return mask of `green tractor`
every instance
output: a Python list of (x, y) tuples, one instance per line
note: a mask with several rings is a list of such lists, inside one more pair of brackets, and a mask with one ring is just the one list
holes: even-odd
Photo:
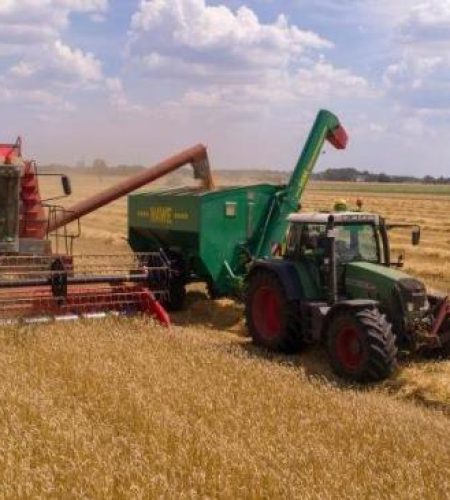
[[(381, 216), (357, 211), (343, 211), (341, 206), (337, 212), (295, 213), (288, 217), (289, 226), (282, 258), (262, 259), (253, 264), (247, 278), (246, 317), (249, 330), (255, 343), (274, 351), (293, 352), (308, 344), (323, 343), (326, 347), (333, 370), (342, 377), (361, 382), (374, 382), (387, 378), (394, 370), (399, 348), (410, 351), (427, 350), (438, 350), (445, 355), (450, 354), (450, 305), (446, 298), (427, 294), (424, 284), (397, 269), (403, 265), (401, 260), (391, 263), (388, 230), (399, 226), (389, 225)], [(412, 225), (412, 245), (420, 244), (420, 228)]]
[[(292, 352), (307, 344), (321, 342), (326, 343), (333, 367), (340, 375), (359, 381), (377, 381), (389, 376), (394, 369), (398, 348), (450, 350), (450, 308), (447, 300), (427, 294), (423, 284), (400, 271), (401, 262), (391, 263), (388, 232), (393, 227), (377, 215), (346, 211), (341, 207), (333, 213), (306, 214), (299, 210), (304, 190), (326, 141), (340, 151), (346, 148), (348, 137), (338, 118), (327, 110), (320, 109), (287, 185), (260, 184), (209, 189), (184, 188), (133, 194), (128, 199), (129, 244), (135, 252), (163, 252), (171, 263), (172, 277), (167, 307), (172, 310), (182, 309), (186, 285), (193, 282), (205, 282), (212, 298), (227, 296), (245, 298), (248, 328), (255, 343), (277, 351)], [(420, 228), (413, 225), (413, 244), (419, 244)]]

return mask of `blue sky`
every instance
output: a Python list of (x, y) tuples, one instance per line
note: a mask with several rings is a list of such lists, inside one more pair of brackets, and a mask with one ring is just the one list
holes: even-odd
[(102, 156), (110, 163), (149, 163), (200, 141), (208, 145), (212, 162), (218, 168), (291, 168), (317, 110), (324, 107), (337, 113), (350, 135), (350, 144), (346, 152), (336, 152), (328, 147), (319, 167), (347, 166), (394, 173), (450, 175), (450, 149), (447, 138), (450, 133), (450, 0), (281, 0), (230, 0), (1, 0), (0, 7), (0, 104), (2, 112), (2, 141), (10, 141), (18, 134), (24, 136), (27, 154), (42, 162), (57, 161), (73, 163)]

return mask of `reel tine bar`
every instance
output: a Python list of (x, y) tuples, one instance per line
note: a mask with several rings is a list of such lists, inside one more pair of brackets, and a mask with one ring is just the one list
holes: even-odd
[(1, 257), (0, 262), (0, 318), (5, 319), (35, 318), (44, 315), (59, 317), (85, 316), (113, 312), (121, 314), (127, 314), (139, 312), (153, 316), (166, 326), (170, 325), (169, 316), (158, 301), (167, 298), (170, 270), (162, 256), (156, 252), (151, 254), (106, 255), (75, 257), (68, 262), (64, 262), (64, 258), (46, 257)]

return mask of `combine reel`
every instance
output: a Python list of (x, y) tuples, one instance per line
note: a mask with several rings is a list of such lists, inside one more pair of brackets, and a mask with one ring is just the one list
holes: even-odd
[[(160, 303), (167, 300), (170, 269), (164, 257), (158, 253), (148, 254), (78, 256), (72, 259), (64, 259), (60, 257), (12, 257), (4, 256), (0, 258), (0, 319), (8, 323), (20, 320), (26, 322), (44, 322), (52, 319), (61, 320), (102, 317), (108, 314), (128, 315), (134, 313), (141, 313), (153, 316), (163, 325), (170, 326), (170, 318)], [(151, 262), (152, 266), (139, 264), (144, 261)]]

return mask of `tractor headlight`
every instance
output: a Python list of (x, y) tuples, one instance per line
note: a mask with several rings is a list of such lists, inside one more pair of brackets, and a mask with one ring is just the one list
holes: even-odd
[(404, 301), (405, 307), (406, 312), (410, 314), (421, 311), (425, 307), (426, 297), (426, 292), (425, 288), (423, 284), (417, 280), (412, 278), (404, 278), (399, 280), (398, 284), (399, 286), (401, 295)]

